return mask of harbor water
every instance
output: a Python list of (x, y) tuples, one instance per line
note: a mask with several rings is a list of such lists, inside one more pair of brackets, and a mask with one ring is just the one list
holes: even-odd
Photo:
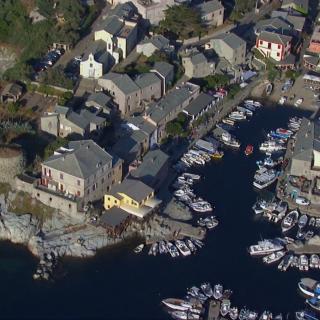
[[(184, 297), (187, 288), (208, 281), (212, 284), (220, 283), (234, 292), (231, 298), (232, 304), (239, 307), (246, 306), (251, 309), (261, 312), (266, 308), (275, 313), (291, 314), (304, 306), (304, 299), (298, 295), (297, 284), (300, 277), (306, 275), (292, 268), (285, 272), (280, 272), (275, 265), (264, 265), (261, 258), (252, 258), (247, 251), (248, 246), (261, 239), (280, 235), (280, 226), (256, 219), (251, 208), (256, 199), (257, 195), (252, 186), (253, 176), (256, 167), (255, 162), (264, 156), (258, 152), (258, 144), (264, 140), (266, 132), (277, 127), (285, 127), (290, 116), (309, 115), (296, 109), (281, 107), (267, 107), (258, 111), (250, 122), (242, 123), (235, 133), (242, 143), (241, 151), (226, 151), (223, 160), (214, 161), (203, 167), (191, 170), (203, 176), (202, 180), (194, 186), (196, 193), (216, 206), (215, 213), (220, 222), (218, 228), (208, 232), (204, 247), (195, 255), (184, 258), (173, 259), (168, 256), (147, 256), (147, 249), (140, 255), (134, 254), (132, 250), (137, 243), (128, 242), (115, 248), (102, 250), (93, 258), (84, 260), (78, 259), (63, 259), (63, 266), (54, 282), (36, 282), (32, 280), (32, 274), (36, 267), (38, 261), (30, 255), (25, 248), (5, 242), (0, 244), (0, 318), (65, 318), (82, 319), (86, 318), (113, 319), (169, 319), (160, 304), (162, 299), (169, 297)], [(247, 158), (244, 154), (244, 149), (247, 144), (254, 144), (254, 153)], [(316, 272), (307, 272), (308, 276), (318, 278)], [(201, 216), (205, 215), (195, 213), (195, 219)]]

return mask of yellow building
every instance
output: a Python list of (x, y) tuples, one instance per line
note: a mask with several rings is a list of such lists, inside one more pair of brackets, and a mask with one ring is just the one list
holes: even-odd
[(112, 188), (111, 192), (104, 196), (104, 206), (107, 211), (114, 207), (118, 207), (127, 212), (140, 218), (143, 218), (154, 210), (162, 201), (154, 197), (154, 189), (153, 189), (139, 180), (129, 179), (125, 179), (122, 183)]

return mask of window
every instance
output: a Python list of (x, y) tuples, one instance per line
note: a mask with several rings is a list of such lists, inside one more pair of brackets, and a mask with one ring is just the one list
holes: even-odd
[(104, 182), (104, 178), (101, 179), (101, 184), (105, 183)]
[(259, 42), (261, 46), (263, 43), (263, 41), (261, 40)]
[(63, 180), (63, 175), (64, 174), (60, 173), (60, 179)]
[(280, 55), (279, 51), (277, 54), (277, 57), (281, 56)]
[(111, 45), (112, 44), (108, 43), (108, 50), (111, 50)]
[(51, 177), (51, 169), (49, 169), (49, 177)]
[(87, 195), (91, 194), (90, 193), (90, 189), (87, 190)]
[(80, 191), (77, 191), (77, 195), (79, 198), (81, 194)]
[(278, 45), (278, 49), (281, 49), (281, 45), (279, 43)]
[(44, 169), (44, 175), (46, 176), (47, 175), (47, 171), (45, 167)]
[(110, 197), (106, 197), (108, 198), (106, 199), (110, 201)]
[(80, 180), (77, 180), (77, 185), (80, 186), (81, 184)]
[(268, 43), (268, 49), (271, 49), (271, 43)]
[(91, 62), (90, 64), (90, 68), (93, 68), (93, 64)]

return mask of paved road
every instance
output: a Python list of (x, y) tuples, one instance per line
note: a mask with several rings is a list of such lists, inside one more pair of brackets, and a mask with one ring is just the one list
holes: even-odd
[(58, 61), (55, 65), (54, 68), (60, 65), (64, 66), (65, 67), (68, 63), (71, 60), (76, 56), (81, 56), (86, 50), (89, 47), (93, 44), (94, 40), (93, 32), (100, 29), (103, 23), (105, 17), (109, 14), (111, 7), (111, 5), (107, 3), (97, 18), (93, 23), (91, 27), (91, 32), (80, 40), (71, 51), (65, 53)]

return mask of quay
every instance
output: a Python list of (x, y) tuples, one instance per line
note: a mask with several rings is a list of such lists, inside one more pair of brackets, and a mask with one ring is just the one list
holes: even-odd
[(215, 320), (219, 319), (220, 309), (220, 301), (216, 301), (212, 300), (210, 302), (209, 300), (208, 312), (206, 317), (203, 317), (207, 320)]
[(292, 243), (287, 245), (287, 249), (290, 251), (292, 251), (296, 254), (319, 254), (320, 252), (320, 237), (318, 236), (316, 236), (314, 237), (305, 243), (303, 244)]

